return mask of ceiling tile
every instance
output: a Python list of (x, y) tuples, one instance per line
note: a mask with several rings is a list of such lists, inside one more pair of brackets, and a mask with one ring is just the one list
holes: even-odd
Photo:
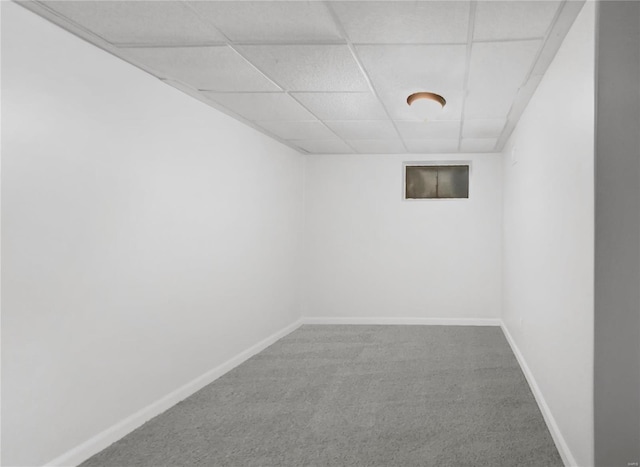
[(321, 2), (305, 1), (267, 1), (195, 1), (190, 3), (204, 18), (212, 23), (230, 39), (235, 42), (302, 42), (342, 40), (339, 32), (327, 9)]
[(457, 152), (458, 148), (458, 139), (429, 139), (425, 140), (413, 139), (407, 139), (404, 141), (409, 152), (414, 153), (448, 153)]
[(539, 40), (525, 41), (499, 42), (489, 43), (473, 43), (469, 70), (468, 93), (465, 104), (464, 119), (481, 119), (506, 118), (519, 88), (523, 85), (528, 74), (531, 69), (541, 44)]
[(384, 120), (388, 118), (382, 106), (374, 95), (370, 92), (359, 92), (355, 93), (292, 93), (293, 96), (320, 119), (325, 120)]
[(392, 123), (388, 120), (368, 121), (363, 120), (361, 121), (325, 121), (324, 123), (330, 128), (339, 136), (345, 139), (397, 139), (398, 135)]
[(291, 143), (313, 154), (345, 154), (354, 153), (353, 149), (341, 140), (337, 139), (335, 140), (311, 140), (291, 141)]
[(362, 45), (356, 47), (357, 53), (374, 86), (379, 94), (387, 94), (400, 90), (409, 94), (418, 91), (429, 91), (441, 94), (441, 90), (457, 90), (462, 92), (465, 74), (466, 52), (466, 45)]
[(184, 2), (176, 1), (47, 1), (46, 6), (85, 28), (109, 42), (115, 44), (134, 44), (183, 45), (219, 42), (224, 42), (225, 38), (213, 27), (200, 19)]
[(208, 98), (223, 105), (223, 106), (249, 120), (313, 120), (314, 116), (309, 112), (294, 99), (285, 93), (217, 93), (204, 91), (203, 94)]
[(406, 150), (401, 140), (381, 140), (373, 139), (371, 140), (348, 140), (349, 145), (353, 147), (358, 153), (365, 154), (398, 154), (405, 153)]
[(428, 122), (402, 121), (397, 121), (396, 125), (403, 139), (456, 139), (459, 137), (460, 121), (442, 121)]
[(540, 38), (544, 37), (555, 17), (560, 1), (481, 1), (477, 3), (473, 40), (494, 40)]
[(478, 138), (480, 139), (472, 138), (468, 139), (464, 138), (461, 143), (461, 148), (460, 148), (462, 152), (491, 152), (495, 151), (497, 140), (496, 138)]
[(268, 131), (283, 139), (290, 140), (319, 139), (337, 139), (335, 134), (319, 121), (258, 121), (257, 124)]
[[(407, 97), (415, 91), (415, 88), (411, 89), (407, 88), (400, 88), (386, 93), (380, 93), (380, 99), (384, 104), (392, 119), (396, 120), (419, 121), (424, 121), (423, 116), (412, 107), (407, 104)], [(445, 107), (440, 111), (430, 116), (429, 121), (452, 120), (461, 120), (463, 94), (461, 90), (440, 90), (440, 94), (447, 100)]]
[[(414, 152), (456, 152), (459, 148), (475, 152), (503, 146), (579, 11), (579, 2), (547, 1), (403, 1), (196, 1), (42, 1), (34, 2), (55, 23), (151, 73), (189, 95), (244, 120), (260, 123), (268, 131), (314, 152), (400, 152), (408, 147)], [(448, 102), (444, 109), (425, 120), (422, 114), (406, 104), (407, 95), (423, 90), (442, 94)], [(469, 65), (467, 69), (467, 38), (471, 7), (474, 3), (474, 34)]]
[(467, 39), (470, 6), (470, 2), (466, 1), (447, 2), (441, 1), (419, 2), (336, 2), (331, 4), (351, 41), (357, 43), (465, 43)]
[(465, 138), (497, 138), (501, 133), (506, 123), (506, 119), (489, 119), (487, 120), (465, 120), (463, 123), (462, 136)]
[(468, 90), (483, 90), (490, 86), (495, 86), (514, 91), (522, 85), (533, 65), (537, 54), (543, 41), (538, 40), (518, 41), (491, 43), (473, 43), (470, 60)]
[(154, 70), (157, 76), (181, 81), (195, 88), (216, 91), (279, 91), (278, 87), (264, 76), (232, 49), (226, 46), (216, 46), (214, 47), (181, 47), (159, 48), (129, 48), (123, 50), (123, 55), (129, 56)]
[(243, 46), (239, 48), (245, 56), (261, 70), (288, 91), (370, 91), (367, 83), (349, 49), (346, 45), (288, 45), (286, 46)]
[(502, 89), (497, 83), (482, 91), (470, 91), (465, 102), (464, 119), (505, 119), (509, 113), (517, 92), (509, 89)]

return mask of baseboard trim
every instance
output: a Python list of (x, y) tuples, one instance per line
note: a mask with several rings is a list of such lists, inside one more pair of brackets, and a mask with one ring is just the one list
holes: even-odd
[(44, 465), (53, 467), (76, 466), (128, 434), (148, 421), (188, 397), (288, 334), (305, 324), (323, 325), (340, 324), (385, 325), (426, 325), (471, 326), (500, 326), (527, 380), (565, 466), (578, 466), (561, 432), (527, 363), (504, 323), (500, 319), (482, 318), (369, 318), (304, 317), (271, 335), (230, 359), (119, 422)]
[(579, 466), (569, 448), (549, 407), (545, 400), (541, 390), (537, 383), (533, 374), (528, 366), (524, 357), (511, 335), (505, 323), (501, 322), (501, 327), (506, 338), (527, 380), (556, 446), (565, 466), (570, 467)]
[(177, 389), (98, 434), (53, 460), (44, 465), (48, 466), (76, 466), (96, 454), (142, 425), (147, 421), (160, 414), (199, 390), (293, 331), (302, 325), (302, 319), (295, 322), (278, 331), (240, 353), (234, 357), (182, 386)]
[(373, 317), (303, 317), (302, 319), (304, 324), (325, 325), (347, 324), (364, 325), (435, 325), (458, 326), (501, 326), (501, 320), (489, 318), (395, 318)]

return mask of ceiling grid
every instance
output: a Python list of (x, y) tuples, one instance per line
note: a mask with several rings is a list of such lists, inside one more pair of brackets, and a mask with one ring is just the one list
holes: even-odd
[[(268, 79), (278, 85), (285, 95), (286, 95), (292, 99), (308, 112), (311, 117), (314, 114), (308, 110), (295, 96), (291, 95), (289, 90), (277, 84), (274, 80), (270, 78), (268, 74), (263, 71), (244, 56), (241, 51), (241, 47), (243, 46), (262, 45), (276, 45), (280, 46), (293, 45), (300, 45), (298, 44), (289, 44), (285, 42), (278, 42), (262, 43), (250, 41), (244, 44), (237, 44), (223, 33), (221, 33), (226, 39), (228, 45), (245, 60), (253, 66), (258, 71)], [(269, 130), (269, 123), (259, 123), (263, 120), (252, 120), (257, 124), (268, 132), (277, 136), (287, 141), (291, 144), (295, 145), (297, 149), (307, 153), (309, 152), (304, 146), (300, 146), (300, 143), (296, 144), (296, 140), (301, 140), (302, 138), (291, 137), (287, 138), (282, 136), (282, 133), (274, 132), (273, 129)], [(333, 133), (334, 136), (339, 139), (339, 136), (329, 127), (323, 122), (315, 117), (317, 120), (294, 120), (292, 126), (300, 132), (299, 130), (301, 123), (317, 123), (327, 130), (327, 133)], [(323, 42), (323, 45), (335, 45), (337, 42)], [(190, 3), (189, 4), (194, 12), (200, 16), (197, 10), (192, 7)], [(217, 26), (210, 21), (207, 21), (214, 27), (219, 30)], [(198, 91), (207, 93), (207, 90), (198, 89)], [(305, 126), (309, 127), (309, 125), (303, 125), (302, 128)], [(315, 138), (310, 138), (308, 139), (312, 140)], [(296, 128), (296, 124), (299, 126)]]
[[(166, 0), (162, 1), (27, 1), (18, 3), (92, 43), (150, 73), (161, 80), (304, 153), (425, 153), (500, 152), (583, 4), (583, 0), (515, 1), (468, 0), (464, 1), (206, 1)], [(407, 95), (423, 90), (442, 94), (448, 101), (442, 112), (426, 121), (405, 103)]]
[[(466, 97), (468, 90), (469, 72), (469, 68), (471, 57), (472, 46), (475, 21), (476, 1), (472, 1), (470, 8), (469, 21), (467, 37), (466, 62), (463, 89), (462, 103), (461, 110), (464, 119), (464, 116)], [(461, 150), (463, 135), (463, 131), (465, 124), (464, 120), (463, 120), (459, 130), (458, 143), (458, 150)]]
[[(346, 40), (350, 51), (362, 73), (373, 95), (378, 101), (387, 117), (392, 124), (398, 136), (400, 135), (396, 124), (391, 118), (385, 105), (381, 102), (377, 92), (368, 74), (362, 64), (353, 46), (349, 41), (346, 33), (335, 12), (331, 7), (329, 2), (324, 2), (339, 30), (342, 37)], [(404, 150), (408, 152), (406, 145), (400, 137), (400, 142)]]

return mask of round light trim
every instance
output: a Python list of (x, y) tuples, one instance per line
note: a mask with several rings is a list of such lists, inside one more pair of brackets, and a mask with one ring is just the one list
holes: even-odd
[(410, 107), (414, 101), (421, 99), (428, 99), (436, 102), (440, 104), (444, 108), (446, 104), (446, 99), (442, 96), (438, 94), (430, 92), (418, 92), (412, 94), (407, 97), (407, 103)]

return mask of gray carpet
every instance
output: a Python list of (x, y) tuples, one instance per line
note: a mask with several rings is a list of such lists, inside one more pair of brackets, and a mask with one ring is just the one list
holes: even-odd
[(300, 328), (190, 397), (149, 422), (82, 464), (86, 467), (101, 466), (318, 466), (490, 466), (561, 466), (562, 462), (523, 374), (499, 327), (423, 326), (349, 326), (308, 325)]

